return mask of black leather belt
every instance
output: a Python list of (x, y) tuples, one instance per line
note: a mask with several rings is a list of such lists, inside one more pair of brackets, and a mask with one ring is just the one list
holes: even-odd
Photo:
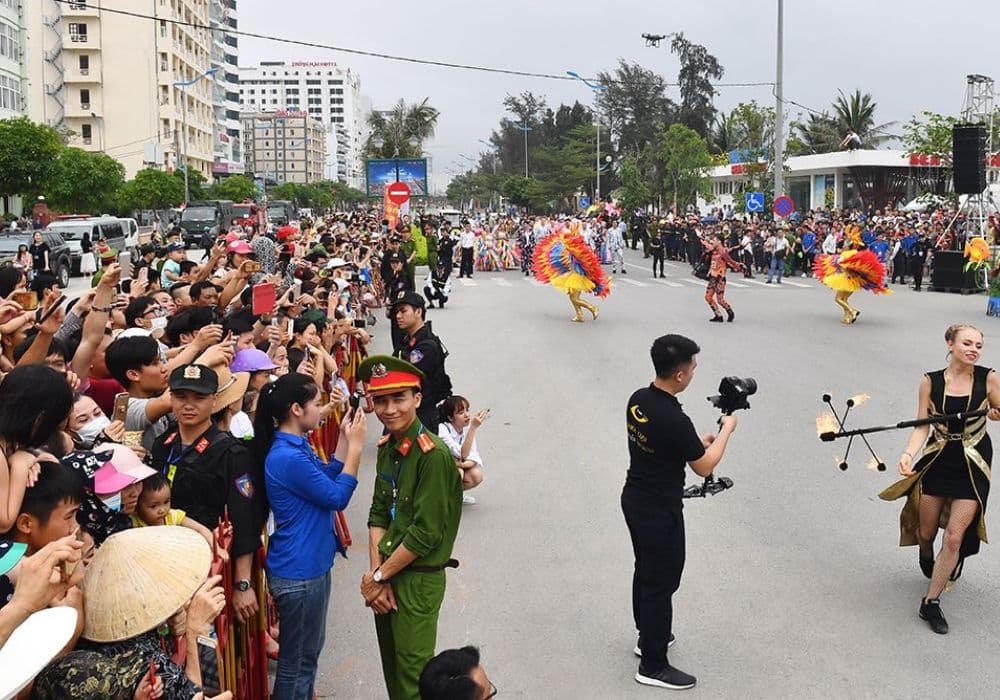
[(432, 573), (441, 571), (447, 568), (459, 568), (460, 563), (457, 559), (451, 558), (441, 565), (428, 566), (412, 565), (403, 570), (406, 571), (410, 571), (418, 573)]

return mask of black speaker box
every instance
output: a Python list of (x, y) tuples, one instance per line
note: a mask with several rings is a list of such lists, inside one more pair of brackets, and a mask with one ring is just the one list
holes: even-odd
[(986, 189), (986, 168), (985, 164), (986, 150), (986, 127), (982, 124), (966, 124), (953, 126), (953, 173), (955, 190), (956, 194), (980, 194)]
[(962, 252), (954, 251), (935, 251), (933, 259), (930, 287), (936, 291), (947, 291), (965, 294), (982, 291), (977, 282), (977, 272), (971, 269), (965, 272), (964, 267), (967, 261)]

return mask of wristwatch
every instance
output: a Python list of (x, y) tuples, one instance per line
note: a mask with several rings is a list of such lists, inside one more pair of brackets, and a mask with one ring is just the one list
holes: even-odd
[(251, 581), (248, 579), (243, 579), (236, 581), (235, 586), (237, 590), (241, 592), (245, 592), (251, 589)]
[(380, 567), (373, 572), (372, 578), (374, 582), (378, 583), (382, 583), (384, 581), (384, 577)]

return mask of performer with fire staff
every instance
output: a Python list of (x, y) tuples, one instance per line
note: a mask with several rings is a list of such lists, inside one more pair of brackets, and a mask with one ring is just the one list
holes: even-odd
[[(972, 325), (958, 324), (948, 328), (945, 334), (948, 351), (946, 368), (924, 374), (919, 391), (918, 420), (961, 413), (979, 413), (968, 418), (915, 427), (898, 463), (898, 471), (904, 478), (883, 491), (879, 496), (886, 501), (907, 497), (900, 519), (901, 532), (900, 546), (918, 544), (920, 569), (931, 582), (920, 605), (919, 614), (936, 634), (947, 634), (949, 628), (940, 606), (940, 596), (961, 574), (965, 558), (978, 553), (981, 541), (986, 542), (985, 510), (990, 489), (992, 450), (986, 419), (1000, 420), (1000, 379), (994, 370), (976, 364), (982, 353), (983, 333)], [(939, 528), (945, 529), (942, 542), (935, 559), (934, 546)]]

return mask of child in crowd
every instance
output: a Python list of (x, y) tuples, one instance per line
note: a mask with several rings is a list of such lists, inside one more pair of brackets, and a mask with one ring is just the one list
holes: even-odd
[[(453, 395), (442, 402), (439, 408), (440, 414), (439, 435), (448, 446), (455, 460), (462, 477), (462, 490), (467, 491), (481, 484), (484, 478), (482, 461), (476, 441), (476, 433), (478, 429), (489, 416), (489, 409), (482, 410), (470, 417), (470, 404), (463, 396)], [(463, 494), (463, 504), (470, 505), (475, 504), (475, 498), (468, 494)]]
[(158, 472), (142, 481), (142, 488), (136, 512), (132, 517), (133, 526), (137, 527), (165, 525), (172, 526), (183, 526), (198, 532), (211, 546), (213, 542), (211, 530), (190, 518), (186, 517), (185, 511), (171, 508), (171, 497), (170, 482), (162, 473)]

